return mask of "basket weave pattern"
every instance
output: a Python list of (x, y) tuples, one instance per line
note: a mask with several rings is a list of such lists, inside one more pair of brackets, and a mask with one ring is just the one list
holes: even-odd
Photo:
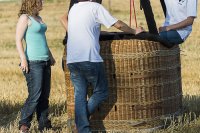
[[(101, 49), (100, 53), (104, 60), (105, 68), (109, 84), (109, 97), (97, 110), (90, 120), (93, 130), (102, 131), (122, 130), (124, 127), (124, 131), (131, 129), (143, 122), (142, 126), (149, 127), (161, 125), (160, 118), (166, 115), (176, 113), (182, 106), (181, 66), (180, 63), (180, 50), (178, 45), (171, 49), (165, 48), (158, 42), (142, 40), (115, 40), (111, 41), (100, 41)], [(70, 80), (70, 74), (65, 64), (64, 68), (67, 93), (67, 112), (69, 117), (74, 118), (74, 90), (73, 85)], [(66, 65), (66, 54), (65, 52), (63, 58)], [(90, 96), (92, 93), (92, 87), (89, 88)], [(149, 125), (147, 121), (151, 121)]]

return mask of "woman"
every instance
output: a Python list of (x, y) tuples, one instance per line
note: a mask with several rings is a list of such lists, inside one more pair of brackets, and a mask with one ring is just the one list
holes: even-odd
[(161, 38), (162, 38), (167, 41), (174, 45), (183, 43), (187, 38), (191, 32), (192, 30), (192, 25), (197, 15), (197, 0), (163, 0), (165, 1), (166, 9), (166, 17), (165, 21), (164, 26), (159, 28), (159, 30)]
[[(22, 133), (27, 133), (31, 125), (30, 123), (32, 119), (33, 114), (36, 110), (37, 115), (37, 119), (39, 123), (39, 130), (41, 131), (45, 128), (51, 128), (51, 123), (48, 118), (49, 96), (50, 90), (51, 68), (50, 66), (55, 64), (55, 61), (48, 47), (45, 34), (47, 27), (39, 15), (39, 11), (41, 11), (43, 4), (43, 0), (22, 0), (22, 5), (18, 15), (19, 17), (16, 30), (16, 44), (18, 52), (20, 56), (21, 64), (20, 62), (20, 67), (26, 79), (28, 90), (28, 97), (21, 111), (21, 118), (19, 122), (19, 128)], [(26, 44), (26, 48), (24, 53), (23, 43), (22, 42), (24, 38)]]

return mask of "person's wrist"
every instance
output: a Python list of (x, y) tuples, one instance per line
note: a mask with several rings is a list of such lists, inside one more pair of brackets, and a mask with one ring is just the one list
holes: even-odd
[(168, 26), (164, 29), (167, 31), (170, 31), (170, 26)]
[(136, 29), (135, 31), (134, 28), (132, 33), (135, 35), (136, 35)]
[(26, 61), (26, 58), (23, 57), (19, 60), (23, 61)]

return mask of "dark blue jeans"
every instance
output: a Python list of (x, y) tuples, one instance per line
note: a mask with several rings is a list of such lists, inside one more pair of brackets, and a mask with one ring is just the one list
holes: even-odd
[(180, 44), (184, 42), (179, 34), (176, 30), (169, 30), (171, 31), (167, 31), (161, 32), (159, 33), (161, 38), (167, 41), (172, 44), (176, 45)]
[[(108, 95), (108, 84), (105, 72), (103, 63), (101, 62), (96, 63), (92, 62), (81, 62), (77, 63), (72, 63), (68, 64), (68, 67), (70, 71), (71, 77), (75, 90), (75, 122), (79, 133), (90, 133), (89, 118), (90, 116), (96, 109), (101, 102), (107, 99)], [(87, 89), (89, 84), (91, 84), (93, 88), (93, 93), (91, 97), (87, 100)]]
[(26, 79), (28, 90), (28, 97), (21, 111), (21, 119), (19, 122), (19, 127), (22, 127), (20, 126), (25, 125), (29, 127), (31, 126), (30, 122), (31, 122), (33, 114), (36, 110), (37, 118), (37, 119), (39, 123), (39, 130), (43, 130), (45, 128), (49, 128), (51, 127), (51, 123), (49, 119), (48, 118), (49, 97), (50, 91), (51, 71), (50, 61), (28, 61), (29, 71), (28, 73), (23, 72)]

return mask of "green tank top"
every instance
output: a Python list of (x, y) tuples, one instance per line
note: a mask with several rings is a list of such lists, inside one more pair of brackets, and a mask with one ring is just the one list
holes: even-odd
[(26, 44), (25, 54), (27, 58), (27, 60), (38, 60), (45, 61), (49, 60), (49, 50), (46, 39), (45, 33), (47, 29), (47, 28), (46, 24), (42, 24), (37, 21), (32, 17), (29, 16), (29, 18), (31, 21), (31, 25), (29, 26), (28, 27), (25, 33), (24, 37)]

